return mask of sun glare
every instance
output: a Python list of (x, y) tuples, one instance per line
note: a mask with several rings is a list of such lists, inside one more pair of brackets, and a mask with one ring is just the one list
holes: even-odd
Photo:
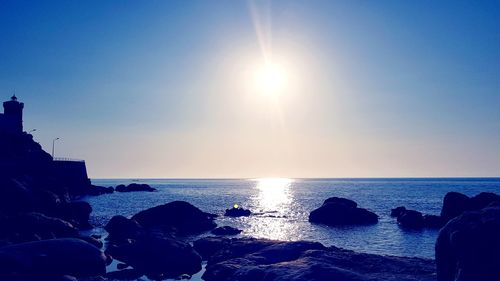
[(257, 69), (255, 75), (255, 84), (258, 92), (264, 95), (274, 97), (281, 95), (285, 90), (287, 82), (287, 76), (285, 70), (280, 66), (276, 64), (270, 63), (266, 63), (265, 65)]

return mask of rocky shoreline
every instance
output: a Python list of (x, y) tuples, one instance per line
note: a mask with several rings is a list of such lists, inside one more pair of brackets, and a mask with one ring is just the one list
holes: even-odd
[[(52, 157), (42, 150), (29, 133), (15, 135), (6, 135), (0, 137), (0, 226), (0, 280), (133, 280), (143, 276), (153, 280), (188, 278), (201, 270), (203, 261), (207, 263), (202, 279), (209, 281), (223, 280), (264, 280), (268, 281), (301, 280), (436, 280), (440, 281), (499, 280), (500, 258), (500, 196), (492, 193), (482, 193), (470, 198), (460, 193), (450, 192), (444, 197), (441, 216), (428, 216), (401, 206), (391, 212), (402, 228), (417, 229), (428, 227), (441, 228), (436, 244), (436, 260), (359, 253), (335, 247), (326, 247), (318, 242), (300, 241), (289, 242), (250, 238), (224, 238), (242, 231), (226, 226), (216, 226), (214, 214), (207, 213), (185, 201), (175, 201), (144, 210), (129, 218), (117, 215), (106, 224), (107, 237), (81, 235), (82, 230), (93, 228), (88, 219), (93, 209), (88, 203), (80, 200), (82, 196), (121, 192), (155, 192), (154, 188), (147, 185), (133, 183), (127, 186), (105, 187), (93, 186), (88, 179), (75, 186), (54, 171)], [(345, 198), (331, 197), (315, 210), (311, 210), (309, 221), (330, 226), (376, 224), (379, 216), (367, 209), (360, 208), (355, 201)], [(251, 211), (236, 207), (226, 210), (226, 217), (253, 216)], [(106, 267), (114, 260), (118, 261), (117, 271), (106, 272)], [(210, 232), (213, 236), (196, 239), (197, 235)]]

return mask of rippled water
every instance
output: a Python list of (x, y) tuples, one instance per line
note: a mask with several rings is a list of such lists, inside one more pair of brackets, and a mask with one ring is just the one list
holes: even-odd
[[(310, 240), (362, 252), (403, 256), (414, 256), (428, 258), (434, 258), (434, 243), (437, 236), (437, 230), (408, 231), (400, 229), (394, 219), (390, 217), (390, 209), (401, 205), (429, 214), (440, 214), (443, 196), (450, 191), (457, 191), (469, 195), (474, 195), (480, 192), (500, 192), (500, 178), (494, 179), (309, 179), (207, 180), (147, 179), (129, 180), (101, 179), (92, 180), (93, 184), (107, 186), (115, 186), (119, 184), (135, 182), (146, 183), (158, 189), (158, 192), (143, 192), (117, 193), (85, 198), (93, 206), (92, 221), (97, 227), (94, 232), (104, 232), (99, 227), (104, 226), (111, 217), (118, 214), (130, 216), (144, 209), (176, 200), (187, 201), (207, 212), (218, 214), (217, 224), (234, 226), (244, 231), (240, 235), (285, 240)], [(332, 196), (344, 197), (355, 200), (360, 207), (369, 209), (379, 215), (380, 219), (378, 224), (371, 226), (339, 227), (330, 227), (308, 223), (308, 216), (310, 211), (320, 206), (325, 199)], [(240, 218), (223, 217), (224, 210), (235, 204), (253, 211), (256, 215)]]

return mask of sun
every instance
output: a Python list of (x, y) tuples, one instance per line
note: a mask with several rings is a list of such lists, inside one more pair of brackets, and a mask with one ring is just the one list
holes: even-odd
[(255, 85), (258, 92), (263, 95), (272, 97), (276, 97), (284, 93), (286, 89), (287, 83), (287, 75), (285, 69), (281, 66), (277, 64), (273, 63), (267, 63), (257, 69), (255, 73)]

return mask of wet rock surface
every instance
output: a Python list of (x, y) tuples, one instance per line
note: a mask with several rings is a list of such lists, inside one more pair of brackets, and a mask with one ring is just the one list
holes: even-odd
[(235, 239), (209, 237), (195, 241), (194, 247), (208, 262), (203, 279), (209, 281), (220, 281), (233, 280), (242, 281), (259, 280), (274, 281), (278, 280), (311, 281), (343, 280), (347, 281), (354, 280), (435, 280), (434, 261), (425, 259), (382, 256), (358, 253), (333, 247), (325, 247), (319, 243), (302, 241), (292, 242), (275, 241), (262, 239), (243, 238)]

